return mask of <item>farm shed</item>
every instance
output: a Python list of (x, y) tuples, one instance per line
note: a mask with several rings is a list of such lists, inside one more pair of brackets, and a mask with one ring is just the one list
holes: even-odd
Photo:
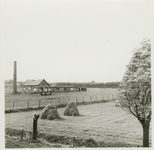
[(51, 85), (51, 87), (53, 92), (72, 92), (77, 91), (77, 87), (72, 86), (60, 85), (55, 84)]
[(39, 80), (28, 80), (23, 83), (22, 88), (23, 93), (31, 93), (36, 94), (34, 93), (48, 92), (52, 92), (52, 90), (49, 84), (43, 79)]
[(83, 87), (77, 87), (77, 91), (87, 91), (87, 88)]

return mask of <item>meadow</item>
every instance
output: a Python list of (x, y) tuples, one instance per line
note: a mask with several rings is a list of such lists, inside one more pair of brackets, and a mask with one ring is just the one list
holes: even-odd
[(48, 148), (66, 148), (70, 147), (67, 145), (57, 144), (59, 143), (55, 144), (51, 143), (46, 141), (47, 140), (42, 139), (42, 138), (36, 141), (36, 142), (28, 140), (23, 139), (22, 141), (20, 138), (21, 137), (13, 136), (5, 135), (5, 144), (6, 148), (41, 148), (39, 147)]
[[(142, 145), (142, 128), (139, 122), (133, 115), (129, 114), (123, 110), (119, 107), (115, 107), (115, 102), (110, 102), (106, 103), (102, 103), (87, 105), (82, 105), (78, 106), (80, 116), (63, 116), (63, 112), (65, 108), (58, 108), (58, 111), (62, 119), (58, 120), (53, 120), (53, 121), (38, 119), (38, 132), (47, 135), (52, 135), (60, 137), (64, 136), (71, 139), (74, 137), (81, 139), (86, 139), (91, 138), (98, 142), (104, 143), (107, 147), (127, 147), (129, 144), (129, 147), (137, 147), (138, 145)], [(32, 131), (32, 122), (34, 114), (39, 114), (42, 110), (36, 110), (34, 111), (5, 114), (5, 128), (9, 128), (28, 131)], [(150, 135), (150, 146), (151, 144), (151, 134)], [(149, 132), (151, 133), (151, 127)], [(116, 143), (120, 143), (119, 145)]]
[[(62, 119), (53, 121), (38, 119), (38, 132), (41, 136), (42, 133), (44, 139), (48, 139), (52, 143), (56, 142), (67, 145), (72, 138), (74, 137), (79, 140), (87, 139), (91, 138), (100, 144), (101, 147), (137, 147), (138, 145), (142, 146), (142, 128), (139, 122), (133, 115), (129, 114), (123, 110), (119, 107), (115, 107), (115, 101), (111, 102), (103, 103), (95, 103), (87, 105), (78, 105), (80, 116), (76, 117), (72, 116), (68, 117), (63, 115), (64, 109), (66, 108), (57, 108), (60, 115)], [(53, 103), (57, 104), (60, 102), (61, 104), (66, 103), (70, 100), (81, 102), (82, 101), (90, 101), (116, 99), (117, 95), (117, 90), (115, 89), (88, 88), (86, 92), (78, 92), (56, 93), (52, 93), (52, 95), (42, 96), (38, 94), (19, 94), (15, 95), (11, 94), (11, 89), (5, 89), (5, 110), (12, 109), (12, 105), (14, 102), (14, 109), (32, 107), (44, 106), (49, 103)], [(9, 131), (8, 134), (12, 130), (18, 130), (20, 133), (23, 128), (25, 132), (32, 132), (33, 128), (33, 118), (34, 114), (39, 114), (42, 110), (35, 110), (31, 111), (23, 112), (9, 113), (5, 114), (5, 129)], [(6, 142), (8, 143), (9, 147), (14, 146), (8, 141), (11, 139), (8, 135)], [(30, 145), (33, 147), (43, 147), (43, 142), (41, 146), (37, 145)], [(150, 128), (150, 146), (151, 144), (151, 126)], [(20, 143), (16, 144), (20, 147)], [(79, 143), (77, 147), (81, 147)], [(45, 148), (48, 145), (44, 144)], [(14, 141), (18, 141), (16, 138)], [(26, 148), (26, 142), (25, 145)]]
[[(23, 108), (34, 107), (32, 108), (41, 107), (47, 105), (48, 103), (59, 104), (64, 104), (71, 100), (74, 101), (80, 102), (85, 101), (93, 101), (105, 99), (106, 100), (111, 99), (115, 99), (117, 95), (117, 91), (116, 89), (108, 88), (104, 89), (98, 88), (88, 88), (86, 92), (80, 91), (82, 92), (70, 92), (56, 93), (52, 93), (52, 95), (41, 96), (40, 94), (19, 94), (15, 95), (11, 94), (12, 90), (12, 88), (5, 88), (5, 110), (16, 109)], [(21, 92), (21, 88), (18, 88), (18, 92)]]

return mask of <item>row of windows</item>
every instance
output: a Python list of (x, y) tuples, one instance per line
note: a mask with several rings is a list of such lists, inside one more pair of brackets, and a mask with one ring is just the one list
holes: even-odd
[[(53, 89), (49, 88), (44, 87), (46, 88), (41, 87), (40, 89), (39, 87), (39, 91), (46, 91), (44, 92), (49, 91), (53, 91), (51, 90)], [(31, 87), (25, 88), (24, 86), (23, 90), (25, 91), (26, 89), (31, 90), (33, 90), (35, 93), (37, 90), (37, 88), (35, 87)], [(59, 89), (66, 91), (69, 89), (65, 88), (54, 88), (54, 90), (59, 91), (61, 90)], [(75, 88), (70, 88), (70, 91), (73, 91), (74, 89)]]
[[(42, 91), (41, 90), (47, 91), (47, 90), (51, 91), (51, 88), (41, 88), (38, 90)], [(37, 91), (37, 88), (32, 88), (34, 91)], [(24, 92), (26, 89), (26, 88), (23, 88)], [(31, 88), (30, 86), (28, 89), (31, 90)]]

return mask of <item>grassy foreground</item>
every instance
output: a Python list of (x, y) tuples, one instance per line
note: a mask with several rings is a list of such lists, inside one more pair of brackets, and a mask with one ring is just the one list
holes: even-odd
[[(132, 115), (128, 114), (119, 107), (115, 107), (115, 102), (110, 102), (108, 103), (100, 103), (88, 105), (82, 105), (78, 106), (79, 112), (81, 115), (77, 117), (73, 116), (68, 117), (63, 115), (64, 108), (58, 108), (59, 115), (64, 119), (60, 120), (53, 120), (53, 121), (38, 119), (38, 126), (39, 138), (43, 138), (52, 143), (56, 142), (57, 143), (65, 144), (68, 145), (74, 136), (77, 140), (77, 147), (86, 146), (86, 140), (93, 139), (93, 143), (96, 142), (98, 147), (137, 147), (138, 145), (142, 146), (142, 128), (140, 124), (136, 118)], [(42, 110), (35, 110), (35, 111), (12, 113), (5, 114), (5, 128), (10, 131), (5, 134), (10, 134), (11, 130), (18, 130), (20, 134), (22, 129), (28, 132), (32, 132), (32, 120), (34, 114), (39, 114)], [(151, 144), (151, 126), (150, 128), (150, 146)]]
[(6, 135), (5, 138), (5, 148), (42, 148), (40, 147), (47, 148), (52, 148), (50, 147), (57, 148), (65, 148), (69, 147), (69, 145), (55, 144), (50, 143), (43, 139), (42, 138), (35, 141), (31, 140), (24, 139), (22, 140), (19, 138), (21, 137), (15, 136)]
[(135, 147), (138, 145), (133, 145), (122, 142), (118, 142), (113, 144), (112, 142), (96, 141), (92, 138), (84, 139), (80, 138), (76, 138), (74, 142), (72, 138), (64, 136), (53, 135), (47, 134), (41, 134), (43, 133), (38, 134), (38, 137), (36, 141), (32, 140), (32, 133), (30, 132), (25, 131), (24, 130), (25, 134), (30, 134), (31, 136), (31, 138), (30, 139), (25, 136), (24, 137), (21, 141), (20, 134), (21, 136), (21, 131), (16, 129), (6, 128), (5, 143), (5, 148), (43, 148), (47, 148), (52, 147), (61, 148), (84, 147)]

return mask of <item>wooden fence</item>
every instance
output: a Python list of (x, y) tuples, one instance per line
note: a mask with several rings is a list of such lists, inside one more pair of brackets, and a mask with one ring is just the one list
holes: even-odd
[(11, 106), (10, 102), (9, 105), (6, 109), (5, 107), (6, 110), (14, 109), (31, 108), (36, 108), (43, 107), (50, 103), (51, 104), (57, 105), (57, 106), (61, 104), (67, 104), (70, 100), (75, 102), (76, 104), (80, 103), (89, 102), (98, 102), (102, 100), (115, 100), (116, 98), (116, 96), (114, 95), (104, 95), (100, 96), (91, 96), (75, 97), (64, 97), (54, 98), (50, 98), (50, 97), (43, 100), (29, 101), (31, 100), (25, 101), (17, 101), (19, 102), (13, 101)]

